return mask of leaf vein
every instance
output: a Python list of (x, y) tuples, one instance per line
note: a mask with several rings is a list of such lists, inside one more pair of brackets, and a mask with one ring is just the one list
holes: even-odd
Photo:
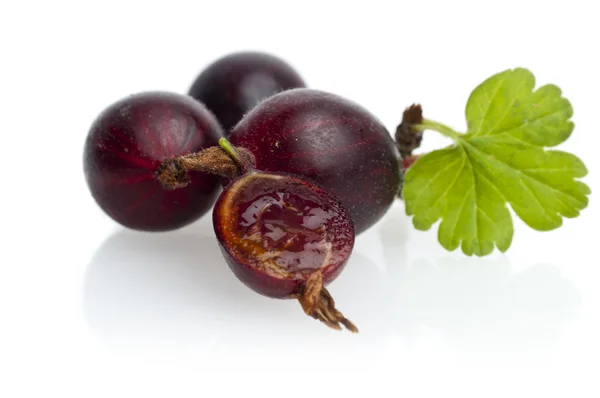
[(533, 119), (525, 120), (519, 125), (506, 130), (501, 133), (504, 133), (510, 135), (516, 130), (524, 127), (535, 122), (538, 122), (543, 120), (548, 117), (553, 116), (559, 113), (564, 111), (565, 109), (569, 108), (569, 105), (564, 106), (564, 107), (550, 113), (544, 115), (540, 115), (540, 116)]
[(542, 166), (539, 167), (541, 168), (526, 168), (521, 170), (524, 172), (575, 172), (579, 171), (579, 169), (575, 167), (571, 168), (542, 168)]
[[(550, 185), (543, 181), (538, 179), (533, 175), (522, 173), (521, 170), (515, 169), (514, 167), (498, 158), (495, 158), (495, 160), (503, 164), (510, 169), (515, 172), (520, 176), (519, 180), (523, 180), (523, 176), (528, 178), (528, 179), (536, 181), (542, 185), (559, 194), (564, 195), (572, 199), (581, 205), (585, 204), (574, 196), (560, 190)], [(472, 145), (467, 139), (462, 141), (475, 151), (489, 156), (494, 154), (486, 152), (476, 146)]]
[(415, 199), (415, 202), (418, 203), (423, 193), (426, 192), (429, 187), (441, 174), (445, 169), (450, 167), (462, 159), (461, 158), (456, 159), (446, 166), (446, 168), (440, 168), (428, 182), (424, 187), (420, 190)]
[[(485, 135), (490, 135), (494, 133), (494, 131), (506, 118), (512, 109), (515, 103), (519, 98), (519, 96), (515, 96), (507, 107), (507, 108), (503, 116), (500, 118), (498, 120), (494, 126), (488, 130), (489, 132)], [(517, 91), (518, 93), (522, 89), (525, 84), (527, 84), (527, 80), (525, 78), (518, 87), (519, 87)]]
[[(471, 171), (471, 175), (473, 183), (474, 199), (476, 209), (480, 210), (477, 191), (477, 182), (475, 176), (475, 168), (472, 160), (467, 153), (467, 159), (468, 159)], [(478, 247), (478, 253), (481, 253), (481, 243), (479, 237), (479, 219), (476, 212), (474, 216), (474, 226), (475, 232), (474, 230), (475, 237)]]
[(454, 224), (451, 236), (451, 241), (454, 241), (455, 234), (456, 232), (456, 228), (459, 222), (458, 221), (461, 217), (467, 197), (471, 194), (472, 189), (470, 189), (466, 191), (461, 204), (459, 211), (457, 220)]
[(553, 221), (551, 215), (551, 214), (543, 205), (541, 201), (534, 191), (525, 181), (522, 181), (522, 185), (527, 188), (527, 189), (535, 199), (539, 207), (546, 218), (548, 220), (551, 222)]
[(477, 209), (480, 213), (481, 211), (482, 216), (486, 218), (490, 224), (495, 225), (497, 225), (497, 223), (493, 221), (481, 207), (478, 207)]
[(440, 195), (438, 197), (432, 205), (428, 209), (426, 214), (429, 215), (431, 211), (442, 197), (444, 197), (454, 186), (458, 180), (465, 166), (465, 159), (466, 153), (465, 156), (462, 156), (463, 162), (462, 166), (460, 168), (451, 184), (449, 184), (448, 188)]
[[(500, 87), (504, 84), (507, 75), (506, 74), (502, 76), (502, 78), (498, 83), (494, 90), (494, 92), (490, 99), (486, 102), (488, 102), (486, 110), (481, 122), (479, 126), (479, 130), (475, 133), (478, 134), (482, 131), (481, 130), (483, 122), (487, 119), (489, 111), (490, 111), (493, 99), (497, 94), (500, 89)], [(486, 100), (488, 99), (487, 95), (487, 91), (483, 91), (486, 93)]]

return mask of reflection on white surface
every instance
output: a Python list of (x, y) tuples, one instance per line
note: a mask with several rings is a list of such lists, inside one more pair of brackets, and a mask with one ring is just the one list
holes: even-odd
[(218, 307), (206, 300), (208, 293), (220, 289), (223, 284), (222, 277), (227, 275), (213, 271), (216, 265), (213, 260), (220, 255), (215, 241), (189, 234), (146, 234), (123, 230), (111, 236), (100, 246), (89, 265), (85, 276), (83, 302), (87, 322), (97, 335), (110, 344), (147, 346), (158, 343), (181, 342), (196, 342), (201, 338), (205, 342), (213, 340), (219, 325)]
[(396, 320), (398, 334), (409, 340), (418, 339), (425, 329), (434, 333), (457, 349), (463, 351), (495, 351), (501, 353), (536, 351), (547, 351), (559, 342), (561, 327), (575, 316), (582, 303), (579, 293), (573, 284), (561, 274), (559, 267), (546, 263), (527, 265), (521, 272), (512, 269), (509, 255), (498, 255), (480, 258), (447, 253), (431, 255), (427, 250), (411, 250), (404, 245), (397, 246), (399, 240), (408, 241), (407, 236), (398, 236), (397, 225), (409, 225), (410, 220), (396, 207), (378, 231), (388, 278), (389, 293), (387, 297), (393, 304), (388, 307), (389, 318)]
[(460, 347), (500, 350), (531, 350), (556, 344), (561, 326), (574, 315), (580, 304), (580, 299), (574, 287), (561, 276), (557, 267), (546, 264), (535, 265), (519, 273), (512, 273), (508, 261), (455, 261), (449, 259), (436, 262), (414, 261), (407, 267), (399, 271), (393, 279), (397, 282), (394, 312), (403, 320), (404, 333), (409, 336), (415, 333), (414, 326), (425, 326), (433, 329)]
[(292, 300), (275, 300), (258, 295), (241, 284), (229, 269), (222, 257), (216, 239), (197, 232), (201, 230), (209, 231), (209, 220), (200, 220), (205, 225), (195, 225), (193, 229), (159, 234), (149, 234), (123, 230), (108, 238), (98, 249), (89, 265), (85, 276), (83, 298), (84, 311), (88, 325), (106, 343), (123, 347), (155, 347), (157, 343), (176, 346), (189, 344), (211, 347), (222, 345), (228, 349), (249, 339), (266, 339), (271, 332), (286, 336), (304, 328), (314, 332), (322, 332), (321, 326), (315, 327), (315, 322), (303, 313), (299, 304)]
[[(144, 234), (124, 230), (112, 236), (100, 247), (89, 265), (84, 284), (84, 311), (89, 325), (96, 335), (106, 342), (122, 347), (189, 346), (228, 350), (275, 348), (300, 349), (306, 344), (344, 350), (376, 346), (384, 350), (390, 341), (400, 339), (405, 346), (418, 339), (433, 334), (460, 350), (492, 350), (525, 351), (554, 344), (564, 323), (572, 317), (580, 305), (579, 295), (570, 282), (561, 276), (557, 267), (547, 264), (533, 265), (518, 273), (512, 272), (507, 256), (490, 259), (467, 258), (438, 260), (410, 258), (406, 247), (394, 245), (399, 235), (391, 236), (382, 224), (379, 234), (367, 235), (365, 239), (381, 240), (383, 266), (369, 259), (366, 254), (356, 251), (344, 272), (329, 288), (340, 310), (360, 328), (360, 335), (332, 331), (303, 314), (298, 303), (292, 300), (276, 300), (263, 297), (244, 287), (229, 270), (221, 255), (215, 239), (205, 235), (184, 231), (161, 234)], [(195, 228), (211, 228), (207, 220)]]

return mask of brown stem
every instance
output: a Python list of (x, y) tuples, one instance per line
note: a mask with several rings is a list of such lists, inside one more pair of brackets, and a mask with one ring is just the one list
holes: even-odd
[(306, 314), (322, 322), (333, 329), (341, 330), (340, 324), (353, 333), (358, 333), (358, 328), (350, 321), (344, 317), (342, 313), (335, 308), (335, 303), (329, 292), (323, 287), (322, 272), (319, 270), (312, 274), (307, 280), (305, 284), (304, 292), (296, 297), (297, 298)]
[[(188, 171), (194, 171), (214, 174), (226, 178), (231, 178), (240, 175), (241, 170), (237, 163), (233, 160), (227, 152), (219, 146), (214, 146), (192, 154), (166, 159), (159, 167), (156, 174), (157, 179), (165, 189), (173, 190), (185, 187), (191, 182)], [(255, 163), (250, 152), (242, 148), (237, 148), (238, 155), (251, 164)]]
[(405, 158), (412, 155), (412, 152), (420, 146), (423, 133), (413, 128), (413, 125), (423, 123), (422, 108), (420, 105), (414, 104), (404, 111), (401, 124), (397, 126), (395, 137), (396, 144), (402, 157)]

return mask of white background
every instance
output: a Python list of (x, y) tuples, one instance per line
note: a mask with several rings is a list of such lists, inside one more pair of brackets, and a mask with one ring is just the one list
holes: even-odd
[[(82, 147), (90, 123), (104, 107), (127, 94), (149, 90), (186, 91), (198, 72), (212, 60), (234, 50), (259, 49), (281, 56), (297, 68), (311, 87), (332, 91), (363, 104), (393, 131), (405, 106), (422, 102), (426, 116), (464, 130), (464, 106), (471, 89), (485, 78), (504, 69), (520, 66), (533, 70), (539, 84), (556, 83), (573, 104), (576, 130), (562, 148), (580, 156), (591, 171), (584, 181), (595, 191), (598, 187), (598, 42), (600, 33), (594, 1), (420, 1), (310, 2), (143, 1), (3, 1), (0, 7), (0, 191), (0, 397), (175, 397), (266, 396), (339, 397), (353, 392), (370, 397), (600, 397), (600, 262), (598, 258), (598, 209), (593, 193), (581, 218), (566, 220), (562, 228), (548, 233), (534, 232), (517, 221), (514, 242), (508, 253), (480, 259), (447, 252), (437, 243), (436, 230), (416, 232), (399, 201), (382, 222), (358, 238), (355, 253), (345, 272), (329, 287), (340, 309), (361, 328), (360, 335), (332, 331), (304, 315), (296, 302), (264, 299), (243, 287), (231, 274), (217, 251), (208, 217), (176, 233), (146, 234), (124, 231), (102, 213), (89, 195), (82, 174)], [(429, 132), (423, 146), (430, 150), (446, 142)]]

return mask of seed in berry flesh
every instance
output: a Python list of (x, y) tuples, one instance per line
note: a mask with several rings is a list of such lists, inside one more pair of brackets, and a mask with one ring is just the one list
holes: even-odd
[(333, 300), (324, 287), (332, 281), (342, 272), (352, 252), (355, 238), (353, 224), (349, 214), (335, 196), (306, 180), (290, 175), (252, 170), (233, 180), (221, 193), (213, 209), (213, 226), (222, 252), (229, 266), (238, 279), (255, 292), (273, 298), (298, 298), (306, 313), (339, 330), (339, 322), (351, 330), (356, 328), (334, 308)]
[(357, 235), (379, 221), (393, 203), (399, 189), (401, 180), (399, 153), (390, 134), (377, 118), (361, 106), (340, 96), (315, 89), (297, 88), (272, 96), (251, 110), (234, 128), (229, 139), (234, 146), (247, 149), (254, 155), (257, 169), (264, 171), (289, 173), (309, 179), (335, 194), (351, 214)]
[(114, 103), (105, 109), (93, 123), (86, 139), (84, 151), (84, 170), (87, 183), (93, 197), (102, 210), (119, 224), (131, 229), (149, 231), (164, 231), (178, 229), (196, 220), (209, 211), (217, 197), (220, 187), (219, 177), (210, 174), (189, 171), (189, 184), (184, 188), (173, 190), (165, 189), (157, 180), (156, 173), (165, 159), (199, 151), (208, 147), (218, 145), (218, 141), (223, 135), (222, 129), (213, 115), (200, 103), (185, 95), (165, 92), (146, 92), (130, 96)]
[(301, 76), (287, 63), (283, 60), (270, 54), (259, 52), (236, 52), (225, 56), (215, 61), (208, 66), (199, 74), (189, 90), (190, 95), (204, 104), (213, 112), (223, 127), (226, 135), (245, 114), (261, 101), (279, 92), (294, 88), (306, 86)]

